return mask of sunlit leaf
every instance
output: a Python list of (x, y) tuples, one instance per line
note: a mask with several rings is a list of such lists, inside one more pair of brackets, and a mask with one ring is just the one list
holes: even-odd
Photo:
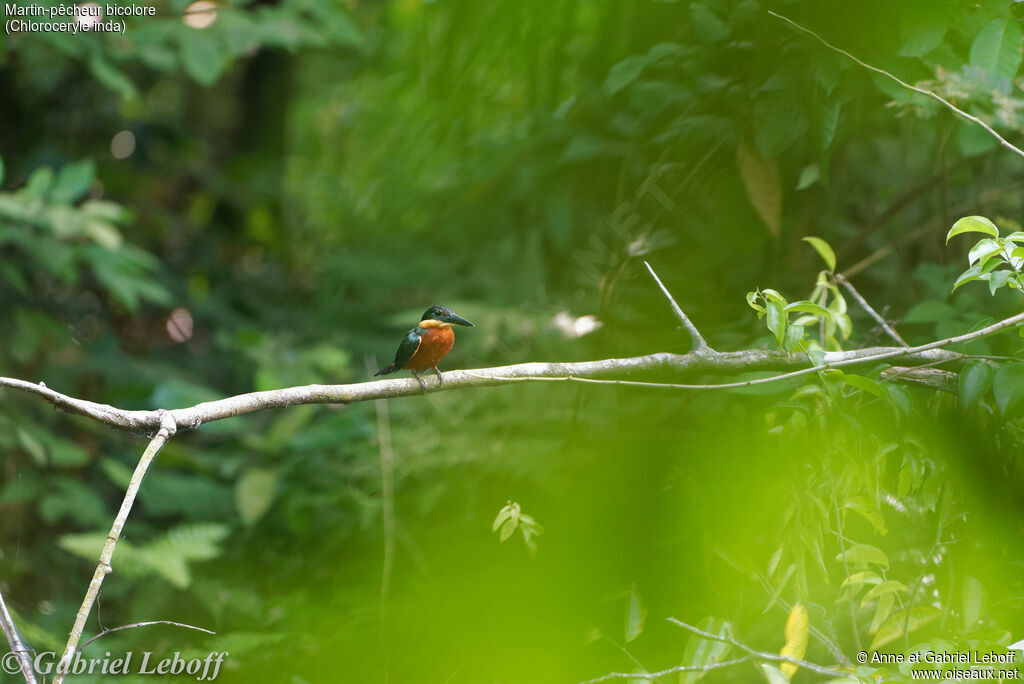
[(957, 235), (970, 232), (983, 233), (995, 238), (999, 236), (998, 228), (987, 218), (980, 216), (968, 216), (960, 219), (956, 222), (947, 234), (946, 240), (947, 244), (951, 238)]
[(970, 250), (968, 256), (968, 262), (972, 265), (989, 257), (999, 253), (1003, 248), (1001, 244), (994, 239), (989, 238), (985, 238), (976, 243)]
[(628, 643), (638, 638), (644, 629), (647, 614), (647, 610), (637, 589), (634, 583), (628, 593), (625, 614), (625, 642)]
[(824, 240), (819, 237), (808, 236), (801, 239), (811, 244), (825, 262), (830, 270), (834, 270), (836, 266), (836, 257), (834, 252), (830, 245)]
[(810, 313), (816, 316), (828, 318), (832, 315), (828, 310), (821, 306), (810, 301), (802, 300), (787, 304), (783, 309), (783, 313), (802, 312)]

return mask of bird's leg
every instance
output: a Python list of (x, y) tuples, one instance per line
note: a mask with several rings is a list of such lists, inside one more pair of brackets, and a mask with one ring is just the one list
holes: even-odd
[(416, 378), (422, 388), (426, 391), (427, 387), (423, 380), (417, 372), (416, 370), (411, 370), (411, 372)]
[(444, 384), (443, 376), (436, 366), (435, 365), (432, 369), (437, 376), (440, 384)]

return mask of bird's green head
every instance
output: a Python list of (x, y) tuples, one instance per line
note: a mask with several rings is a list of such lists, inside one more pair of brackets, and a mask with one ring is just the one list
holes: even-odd
[[(448, 307), (436, 305), (438, 306), (433, 306), (426, 310), (421, 319), (421, 323), (428, 321), (437, 321), (441, 324), (475, 327), (471, 322), (457, 315)], [(436, 326), (423, 326), (426, 327), (438, 327)]]

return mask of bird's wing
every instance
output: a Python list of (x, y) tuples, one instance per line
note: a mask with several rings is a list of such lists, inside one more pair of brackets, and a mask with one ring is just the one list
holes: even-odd
[(413, 328), (405, 337), (400, 344), (395, 357), (393, 364), (394, 369), (401, 369), (413, 358), (421, 343), (421, 336), (417, 328)]

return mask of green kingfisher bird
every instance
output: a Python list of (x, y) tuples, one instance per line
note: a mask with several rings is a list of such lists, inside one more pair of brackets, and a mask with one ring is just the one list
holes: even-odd
[(410, 370), (425, 390), (427, 386), (417, 371), (432, 369), (441, 383), (445, 382), (436, 365), (450, 352), (454, 343), (453, 325), (476, 327), (472, 323), (454, 313), (450, 308), (443, 306), (433, 306), (426, 310), (417, 326), (408, 332), (400, 344), (393, 363), (374, 374), (377, 376), (390, 374), (402, 369)]

